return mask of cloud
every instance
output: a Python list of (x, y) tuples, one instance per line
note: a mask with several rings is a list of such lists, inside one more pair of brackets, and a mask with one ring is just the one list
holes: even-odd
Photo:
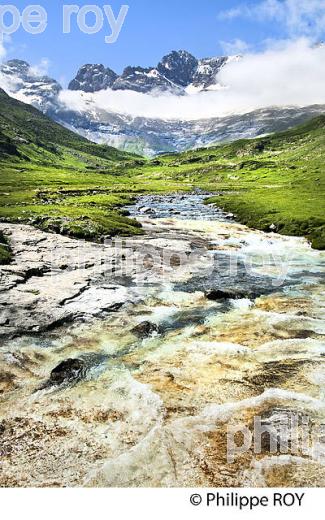
[(220, 43), (222, 47), (225, 54), (225, 55), (229, 56), (234, 55), (239, 55), (247, 53), (250, 49), (250, 45), (246, 42), (240, 39), (236, 39), (228, 42), (224, 41), (220, 41)]
[(30, 71), (33, 75), (38, 76), (46, 76), (48, 73), (50, 65), (50, 60), (47, 58), (42, 58), (40, 62), (40, 63), (37, 64), (30, 67)]
[(0, 62), (2, 62), (6, 55), (6, 50), (3, 44), (3, 42), (0, 42)]
[(276, 22), (282, 25), (285, 30), (287, 35), (291, 37), (308, 36), (316, 39), (322, 37), (325, 32), (325, 0), (263, 0), (252, 5), (242, 4), (229, 10), (223, 11), (219, 14), (219, 18), (225, 20), (232, 20), (236, 18), (246, 18), (261, 22), (270, 21)]
[(218, 19), (221, 20), (232, 20), (237, 18), (248, 17), (251, 15), (252, 8), (247, 7), (249, 6), (244, 5), (240, 5), (240, 6), (226, 10), (221, 11), (218, 15)]
[(1, 40), (0, 38), (0, 63), (2, 63), (6, 57), (7, 55), (7, 44), (11, 43), (11, 37), (8, 35), (4, 35), (4, 38)]
[(60, 94), (60, 101), (63, 107), (83, 112), (91, 112), (95, 119), (101, 113), (101, 120), (104, 112), (113, 112), (138, 117), (185, 120), (195, 120), (214, 117), (219, 117), (234, 113), (245, 113), (259, 108), (271, 106), (306, 106), (314, 104), (325, 104), (325, 46), (316, 47), (304, 38), (294, 42), (282, 42), (263, 52), (248, 54), (238, 61), (230, 61), (219, 73), (218, 79), (221, 85), (218, 90), (183, 96), (164, 94), (149, 95), (130, 91), (114, 91), (108, 90), (90, 94), (65, 90)]

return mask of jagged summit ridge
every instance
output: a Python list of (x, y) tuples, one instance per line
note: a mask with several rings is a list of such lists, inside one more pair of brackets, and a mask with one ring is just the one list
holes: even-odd
[[(156, 67), (127, 66), (119, 76), (114, 70), (101, 64), (85, 64), (78, 71), (75, 77), (69, 84), (68, 89), (74, 91), (82, 91), (86, 93), (94, 93), (105, 89), (120, 90), (129, 90), (142, 93), (169, 92), (178, 95), (212, 89), (218, 85), (217, 75), (221, 69), (231, 58), (222, 56), (213, 58), (198, 59), (186, 51), (172, 51), (172, 52), (163, 57)], [(54, 79), (36, 72), (26, 61), (14, 59), (0, 65), (1, 84), (9, 83), (11, 92), (19, 92), (22, 100), (33, 104), (42, 110), (46, 109), (49, 104), (55, 102), (55, 98), (62, 89), (61, 85)]]
[(89, 93), (107, 89), (112, 87), (118, 76), (113, 70), (109, 68), (105, 68), (103, 64), (86, 64), (80, 68), (75, 78), (70, 82), (69, 87), (70, 90), (81, 90)]
[(171, 53), (163, 57), (157, 68), (159, 72), (163, 75), (168, 79), (178, 85), (185, 87), (189, 86), (192, 82), (195, 74), (199, 65), (199, 62), (196, 58), (186, 51), (172, 51)]
[(75, 79), (70, 82), (69, 87), (70, 90), (81, 90), (85, 92), (94, 92), (105, 89), (110, 88), (114, 90), (132, 90), (137, 92), (148, 93), (154, 90), (169, 91), (178, 94), (184, 94), (187, 88), (195, 87), (196, 90), (205, 90), (213, 85), (217, 84), (217, 75), (220, 70), (227, 62), (229, 58), (224, 56), (214, 58), (198, 59), (186, 51), (183, 50), (179, 51), (173, 51), (162, 58), (156, 67), (143, 68), (138, 66), (136, 67), (129, 66), (124, 69), (123, 73), (119, 76), (113, 71), (103, 65), (85, 65), (80, 68)]

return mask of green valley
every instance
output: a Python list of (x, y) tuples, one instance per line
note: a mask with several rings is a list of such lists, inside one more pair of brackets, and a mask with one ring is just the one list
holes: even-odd
[[(325, 147), (325, 116), (319, 117), (300, 127), (278, 134), (170, 155), (163, 155), (151, 160), (103, 145), (96, 145), (55, 123), (34, 108), (11, 98), (0, 90), (0, 217), (2, 221), (29, 223), (42, 229), (86, 239), (99, 240), (106, 236), (138, 234), (142, 232), (140, 224), (127, 216), (122, 208), (140, 193), (162, 193), (192, 190), (198, 188), (217, 194), (208, 201), (234, 213), (242, 223), (268, 231), (271, 225), (280, 233), (304, 236), (311, 240), (315, 248), (325, 249), (324, 189), (325, 185), (324, 165)], [(10, 254), (7, 246), (0, 237), (0, 262), (6, 260)]]

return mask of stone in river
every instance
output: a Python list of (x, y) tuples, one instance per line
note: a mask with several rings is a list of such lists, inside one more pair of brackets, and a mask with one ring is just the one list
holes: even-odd
[(135, 335), (141, 338), (145, 338), (150, 336), (155, 333), (159, 333), (159, 327), (155, 324), (152, 323), (148, 321), (144, 321), (132, 329), (131, 332)]
[(206, 298), (210, 300), (215, 301), (226, 299), (242, 299), (255, 297), (257, 296), (252, 293), (251, 294), (238, 291), (227, 291), (221, 290), (215, 289), (217, 290), (212, 290), (205, 293)]
[(155, 212), (152, 208), (148, 207), (141, 207), (140, 209), (139, 207), (139, 212), (143, 214), (154, 214)]
[(52, 370), (50, 377), (50, 384), (56, 385), (60, 385), (65, 382), (75, 381), (81, 378), (83, 372), (85, 368), (85, 362), (80, 359), (68, 359), (63, 361)]

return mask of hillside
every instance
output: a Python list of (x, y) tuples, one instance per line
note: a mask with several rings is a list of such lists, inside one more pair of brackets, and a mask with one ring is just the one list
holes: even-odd
[[(0, 91), (0, 219), (31, 223), (43, 228), (86, 238), (94, 238), (104, 235), (119, 233), (139, 232), (139, 225), (124, 216), (116, 208), (124, 203), (129, 198), (107, 195), (100, 207), (84, 204), (61, 204), (61, 192), (80, 192), (85, 196), (90, 190), (101, 189), (103, 184), (108, 187), (117, 184), (117, 179), (127, 164), (131, 166), (139, 161), (139, 157), (105, 146), (96, 145), (54, 122), (34, 108), (9, 97), (4, 91)], [(49, 189), (55, 196), (52, 200), (48, 200), (47, 193)]]
[(79, 155), (80, 163), (86, 162), (88, 155), (111, 162), (131, 159), (132, 155), (105, 145), (97, 145), (54, 122), (35, 108), (12, 98), (0, 88), (0, 157), (9, 156), (18, 156), (45, 162), (53, 162), (53, 154), (55, 163), (62, 164), (67, 160), (65, 153), (75, 156), (76, 151), (87, 156)]

